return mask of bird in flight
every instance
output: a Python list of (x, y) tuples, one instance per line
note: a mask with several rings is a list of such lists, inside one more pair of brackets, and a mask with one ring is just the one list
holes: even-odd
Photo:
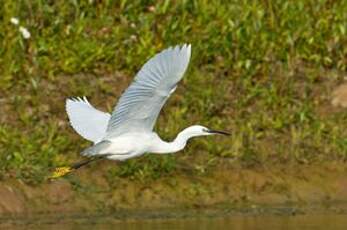
[(217, 134), (229, 135), (229, 133), (210, 129), (200, 125), (194, 125), (187, 128), (180, 132), (172, 142), (163, 141), (153, 130), (156, 121), (161, 109), (169, 97), (175, 90), (179, 81), (181, 80), (189, 64), (191, 53), (191, 45), (185, 44), (182, 46), (177, 46), (166, 49), (157, 54), (148, 61), (137, 74), (134, 80), (131, 84), (121, 96), (111, 115), (94, 108), (88, 101), (86, 97), (69, 99), (66, 100), (66, 110), (71, 124), (75, 131), (84, 138), (95, 144), (80, 153), (89, 159), (72, 165), (68, 167), (60, 167), (55, 170), (51, 178), (55, 178), (60, 177), (89, 163), (98, 159), (105, 159), (122, 161), (132, 158), (140, 156), (146, 153), (164, 154), (177, 152), (181, 150), (185, 147), (188, 140), (193, 137)]

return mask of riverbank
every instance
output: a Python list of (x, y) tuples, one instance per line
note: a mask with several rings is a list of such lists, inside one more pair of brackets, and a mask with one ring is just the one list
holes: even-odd
[(330, 207), (333, 211), (339, 204), (347, 201), (347, 165), (341, 162), (334, 162), (305, 165), (306, 164), (283, 164), (275, 166), (243, 167), (237, 163), (232, 163), (225, 161), (203, 175), (180, 172), (160, 178), (142, 181), (125, 178), (114, 178), (113, 182), (106, 177), (110, 176), (104, 173), (110, 167), (116, 167), (110, 162), (102, 162), (101, 170), (97, 170), (93, 167), (81, 170), (68, 177), (53, 181), (49, 181), (36, 185), (29, 185), (20, 180), (13, 179), (1, 182), (0, 187), (0, 216), (17, 215), (50, 214), (77, 213), (92, 213), (124, 211), (181, 209), (196, 210), (215, 208), (225, 210), (251, 209), (262, 210), (268, 206), (274, 206), (302, 208), (311, 206)]

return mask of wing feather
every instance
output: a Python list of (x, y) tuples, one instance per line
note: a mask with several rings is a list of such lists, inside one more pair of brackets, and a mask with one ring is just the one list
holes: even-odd
[(147, 62), (137, 74), (133, 82), (123, 94), (121, 97), (112, 114), (108, 124), (105, 139), (114, 137), (125, 133), (134, 131), (139, 132), (151, 132), (161, 109), (170, 95), (175, 89), (177, 84), (183, 76), (188, 66), (191, 53), (191, 45), (186, 44), (181, 47), (177, 46), (173, 48), (169, 48), (156, 55)]
[(68, 115), (71, 125), (77, 133), (86, 139), (95, 143), (96, 143), (102, 140), (106, 133), (107, 125), (111, 116), (109, 113), (102, 112), (94, 108), (88, 101), (86, 97), (81, 98), (77, 97), (78, 98), (66, 99), (66, 111)]

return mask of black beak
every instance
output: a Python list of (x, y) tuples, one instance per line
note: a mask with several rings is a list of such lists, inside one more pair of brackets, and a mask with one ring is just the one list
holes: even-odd
[(230, 133), (222, 131), (214, 130), (207, 130), (208, 133), (215, 134), (228, 135), (226, 136), (232, 135)]

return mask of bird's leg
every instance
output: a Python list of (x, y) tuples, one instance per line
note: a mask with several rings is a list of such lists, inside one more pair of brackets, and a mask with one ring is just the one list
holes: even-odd
[(75, 163), (70, 166), (57, 167), (53, 173), (49, 178), (51, 179), (55, 179), (63, 176), (86, 165), (90, 163), (104, 158), (108, 156), (106, 155), (101, 155), (103, 156), (99, 156), (91, 158), (86, 160), (80, 161)]
[(75, 163), (70, 166), (71, 168), (77, 170), (75, 169), (79, 169), (79, 168), (88, 164), (94, 161), (104, 158), (104, 156), (98, 156), (100, 157), (95, 157), (81, 161)]

